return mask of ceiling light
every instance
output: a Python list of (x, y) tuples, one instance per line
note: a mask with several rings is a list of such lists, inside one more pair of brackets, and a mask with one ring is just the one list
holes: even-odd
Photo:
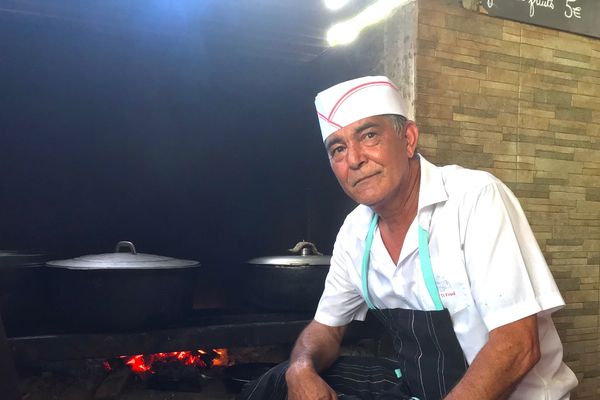
[(349, 1), (350, 0), (324, 0), (324, 3), (327, 8), (333, 11), (339, 10), (340, 9), (346, 5)]
[(381, 21), (390, 15), (390, 13), (400, 6), (415, 0), (379, 0), (365, 9), (350, 19), (334, 25), (327, 31), (327, 40), (330, 46), (342, 45), (350, 43), (355, 40), (363, 29), (369, 26)]

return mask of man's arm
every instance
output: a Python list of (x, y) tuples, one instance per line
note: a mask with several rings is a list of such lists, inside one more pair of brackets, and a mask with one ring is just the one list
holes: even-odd
[(325, 325), (313, 320), (302, 332), (296, 342), (291, 354), (289, 367), (286, 373), (286, 380), (288, 387), (288, 400), (303, 399), (337, 399), (335, 392), (322, 380), (318, 374), (330, 366), (338, 357), (342, 340), (348, 326), (333, 327)]
[(448, 395), (445, 400), (459, 400), (506, 399), (520, 380), (530, 371), (540, 358), (539, 342), (536, 315), (532, 315), (492, 330), (489, 335), (489, 340), (475, 358), (464, 376)]

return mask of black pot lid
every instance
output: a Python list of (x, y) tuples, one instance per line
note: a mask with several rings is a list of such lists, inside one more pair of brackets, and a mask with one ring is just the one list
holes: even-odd
[(264, 257), (256, 258), (252, 259), (247, 262), (248, 264), (263, 265), (295, 266), (315, 265), (316, 266), (329, 266), (330, 262), (331, 256), (272, 256), (270, 257)]
[[(75, 270), (142, 270), (173, 269), (196, 267), (200, 265), (198, 261), (179, 259), (163, 256), (141, 253), (137, 253), (132, 242), (119, 242), (114, 253), (110, 253), (91, 255), (87, 255), (71, 259), (51, 261), (45, 264), (51, 267), (64, 268)], [(121, 248), (126, 248), (129, 252), (121, 252)]]
[(303, 241), (298, 243), (291, 249), (289, 251), (298, 255), (272, 256), (255, 258), (248, 261), (247, 264), (262, 265), (293, 266), (305, 266), (309, 265), (320, 266), (329, 266), (330, 264), (331, 256), (321, 254), (312, 243)]

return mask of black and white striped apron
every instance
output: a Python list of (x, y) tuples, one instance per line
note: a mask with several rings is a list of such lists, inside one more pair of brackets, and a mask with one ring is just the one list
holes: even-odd
[[(461, 348), (455, 334), (449, 312), (443, 307), (434, 278), (428, 248), (428, 232), (419, 225), (419, 255), (423, 277), (436, 309), (432, 311), (423, 311), (397, 308), (393, 309), (379, 309), (372, 304), (368, 289), (368, 271), (371, 245), (379, 217), (374, 213), (370, 226), (365, 245), (362, 267), (362, 289), (365, 300), (372, 312), (384, 323), (392, 338), (395, 351), (395, 360), (359, 357), (341, 357), (327, 370), (320, 375), (335, 390), (340, 399), (381, 400), (395, 399), (406, 400), (441, 400), (463, 376), (468, 366)], [(287, 398), (285, 375), (288, 366), (287, 362), (275, 367), (257, 380), (246, 385), (238, 397), (241, 400), (282, 400)]]

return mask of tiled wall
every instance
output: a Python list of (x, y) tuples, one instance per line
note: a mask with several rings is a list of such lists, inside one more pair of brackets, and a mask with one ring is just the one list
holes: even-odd
[[(503, 180), (518, 196), (567, 304), (566, 308), (553, 315), (565, 348), (565, 360), (577, 374), (580, 384), (572, 398), (581, 399), (600, 399), (600, 343), (599, 339), (600, 261), (600, 40), (491, 17), (463, 9), (458, 1), (434, 0), (417, 0), (418, 21), (414, 30), (410, 28), (405, 11), (400, 12), (385, 23), (384, 54), (373, 72), (384, 72), (394, 77), (400, 85), (406, 72), (393, 74), (399, 66), (397, 53), (415, 53), (415, 119), (421, 131), (420, 152), (436, 164), (456, 164), (489, 171)], [(416, 46), (410, 45), (412, 32), (416, 32)]]

